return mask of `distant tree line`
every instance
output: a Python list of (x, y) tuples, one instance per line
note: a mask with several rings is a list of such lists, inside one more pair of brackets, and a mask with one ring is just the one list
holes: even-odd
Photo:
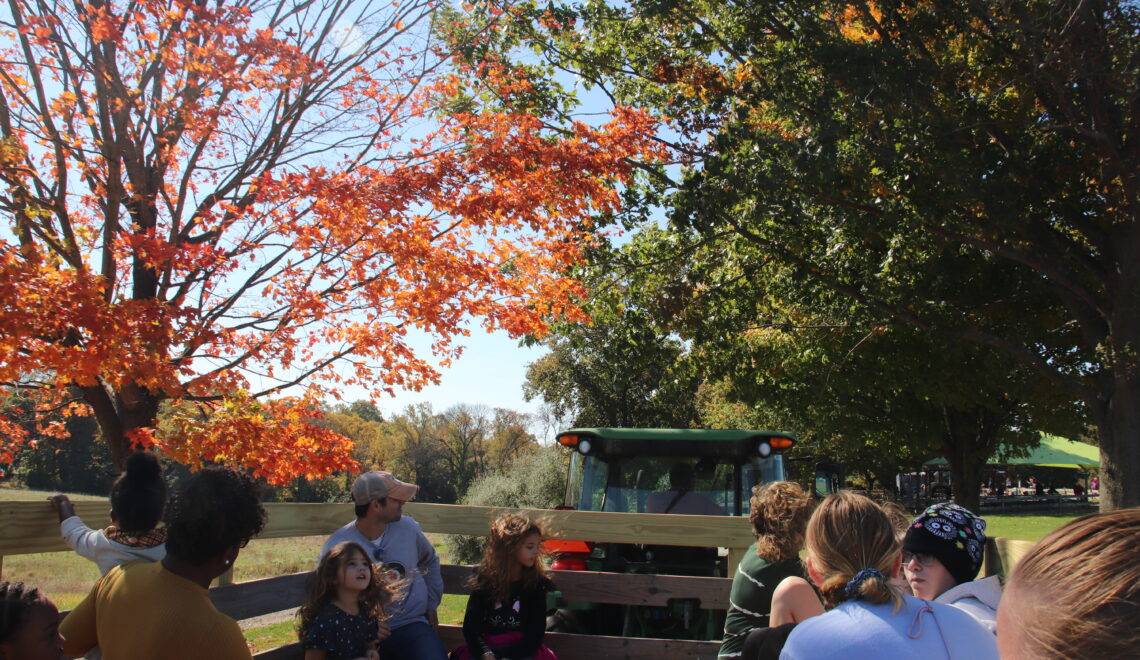
[[(421, 486), (417, 501), (451, 503), (458, 501), (474, 480), (486, 474), (504, 472), (515, 459), (540, 449), (535, 437), (529, 430), (530, 415), (509, 409), (459, 404), (438, 413), (427, 403), (413, 405), (385, 419), (377, 407), (367, 400), (329, 406), (317, 423), (352, 440), (354, 456), (363, 470), (384, 469)], [(99, 441), (97, 424), (91, 417), (73, 416), (61, 421), (66, 427), (68, 438), (42, 436), (11, 456), (0, 468), (4, 480), (35, 489), (106, 494), (114, 477), (112, 458), (106, 444)], [(267, 489), (267, 500), (316, 502), (346, 500), (353, 473), (338, 473), (322, 479), (297, 478), (287, 485)], [(168, 480), (177, 481), (188, 469), (167, 459), (166, 468)], [(17, 416), (25, 401), (12, 397), (3, 405), (10, 416)]]

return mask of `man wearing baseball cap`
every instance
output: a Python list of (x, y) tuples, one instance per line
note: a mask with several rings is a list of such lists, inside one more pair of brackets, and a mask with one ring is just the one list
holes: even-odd
[(443, 590), (439, 558), (415, 519), (402, 516), (402, 505), (415, 496), (419, 487), (399, 480), (387, 471), (370, 471), (357, 476), (351, 491), (355, 506), (356, 519), (334, 532), (321, 548), (320, 558), (341, 542), (353, 542), (368, 550), (378, 569), (388, 574), (390, 581), (405, 580), (404, 597), (384, 608), (390, 616), (381, 626), (383, 638), (379, 648), (381, 657), (396, 660), (446, 660), (447, 652), (433, 627)]

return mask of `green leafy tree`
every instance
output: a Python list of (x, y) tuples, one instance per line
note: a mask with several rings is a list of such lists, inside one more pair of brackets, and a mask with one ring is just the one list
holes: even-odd
[[(460, 502), (465, 505), (516, 508), (554, 508), (562, 503), (566, 487), (567, 457), (559, 446), (539, 447), (517, 458), (506, 471), (487, 473), (475, 480)], [(458, 535), (447, 535), (444, 542), (448, 549), (451, 562), (459, 564), (474, 564), (480, 561), (486, 541), (486, 537), (474, 537)]]
[(592, 318), (589, 323), (556, 325), (550, 337), (544, 341), (550, 352), (529, 365), (524, 390), (527, 399), (540, 398), (550, 406), (553, 417), (572, 420), (573, 426), (688, 428), (698, 423), (694, 397), (700, 382), (687, 361), (688, 349), (681, 338), (662, 329), (654, 310), (648, 308), (638, 290), (640, 283), (627, 280), (610, 265), (622, 253), (600, 245), (590, 256), (590, 266), (579, 271), (591, 293), (585, 308)]
[[(673, 228), (692, 228), (703, 244), (720, 247), (719, 265), (746, 274), (774, 264), (805, 284), (809, 299), (822, 287), (845, 300), (866, 329), (889, 326), (914, 329), (936, 346), (949, 342), (973, 344), (978, 361), (1016, 362), (990, 391), (1005, 395), (1005, 383), (1033, 377), (1051, 385), (1009, 397), (1039, 410), (1056, 401), (1093, 421), (1101, 448), (1102, 508), (1140, 505), (1140, 158), (1135, 137), (1140, 86), (1140, 8), (1128, 1), (835, 2), (814, 0), (776, 3), (632, 2), (613, 7), (599, 1), (533, 8), (499, 44), (509, 50), (513, 41), (537, 47), (540, 61), (576, 72), (581, 82), (615, 101), (650, 108), (671, 119), (671, 131), (661, 133), (687, 171), (649, 168), (644, 203), (671, 206)], [(991, 424), (965, 406), (949, 426)], [(792, 305), (773, 305), (775, 322), (797, 324)], [(642, 209), (632, 203), (627, 211), (634, 219)]]

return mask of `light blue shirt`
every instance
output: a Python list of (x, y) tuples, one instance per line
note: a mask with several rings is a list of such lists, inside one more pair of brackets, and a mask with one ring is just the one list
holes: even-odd
[(913, 658), (927, 660), (946, 658), (953, 660), (999, 660), (995, 636), (967, 613), (948, 605), (923, 601), (908, 595), (903, 597), (903, 605), (894, 613), (892, 603), (873, 605), (861, 600), (849, 601), (824, 614), (807, 619), (796, 626), (790, 635), (780, 655), (780, 660), (868, 660)]

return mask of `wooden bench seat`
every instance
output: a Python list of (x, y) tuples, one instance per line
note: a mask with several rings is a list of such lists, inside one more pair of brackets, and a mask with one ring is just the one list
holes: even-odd
[[(667, 606), (671, 599), (697, 598), (705, 609), (726, 609), (731, 580), (726, 578), (606, 573), (586, 571), (551, 571), (550, 573), (565, 601), (613, 603), (623, 605)], [(631, 660), (657, 660), (661, 658), (715, 659), (720, 642), (708, 641), (613, 637), (550, 632), (545, 635), (545, 643), (563, 660), (608, 658), (625, 658)], [(210, 597), (221, 612), (240, 620), (296, 608), (302, 603), (311, 571), (212, 588)], [(446, 594), (469, 594), (467, 582), (474, 567), (446, 565), (440, 568)], [(295, 643), (258, 653), (258, 659), (294, 660), (304, 656), (300, 644)], [(441, 625), (438, 629), (446, 647), (450, 650), (463, 643), (461, 626)]]

